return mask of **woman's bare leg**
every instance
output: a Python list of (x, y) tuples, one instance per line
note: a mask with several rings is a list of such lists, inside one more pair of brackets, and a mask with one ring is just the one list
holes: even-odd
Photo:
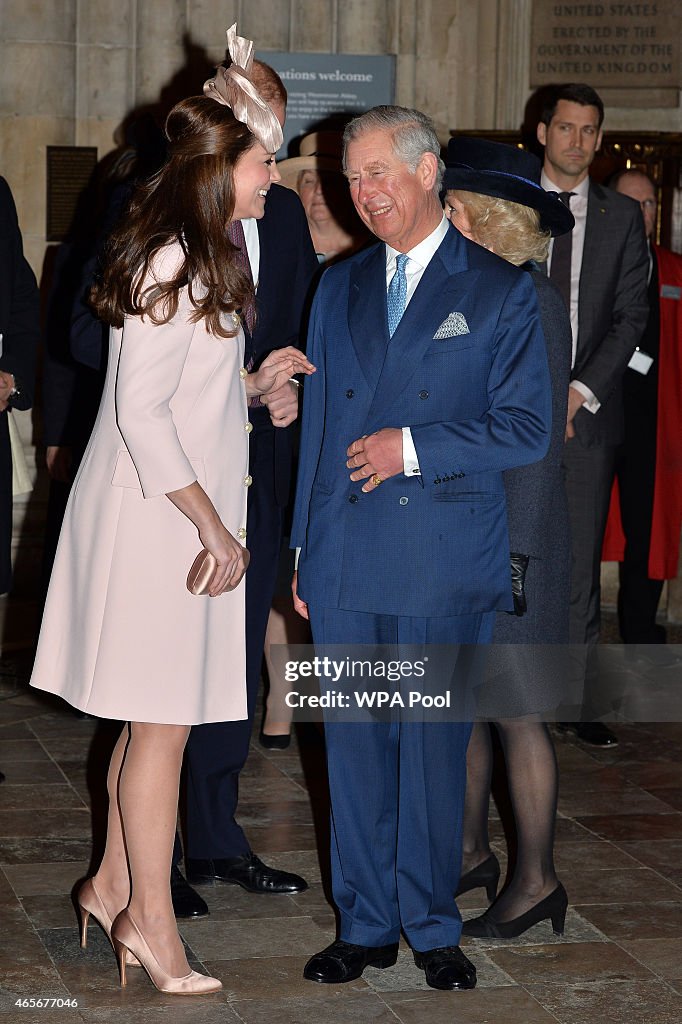
[(189, 734), (189, 727), (131, 722), (129, 740), (120, 775), (118, 796), (131, 881), (130, 913), (163, 969), (175, 978), (185, 976), (190, 970), (176, 924), (170, 893), (170, 872), (177, 817), (179, 781), (184, 748)]
[(112, 919), (129, 904), (130, 893), (130, 877), (121, 820), (118, 793), (120, 775), (130, 735), (129, 727), (126, 723), (113, 750), (107, 777), (107, 788), (109, 800), (105, 851), (99, 867), (94, 877), (97, 889)]

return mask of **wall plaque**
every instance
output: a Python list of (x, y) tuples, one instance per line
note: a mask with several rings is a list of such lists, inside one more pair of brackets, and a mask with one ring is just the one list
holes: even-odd
[(286, 155), (289, 142), (311, 131), (316, 124), (335, 115), (348, 114), (359, 114), (375, 105), (394, 103), (395, 57), (383, 55), (359, 55), (264, 51), (258, 54), (279, 73), (288, 91), (287, 116), (284, 131), (282, 154)]
[(97, 163), (97, 147), (62, 146), (47, 146), (46, 160), (47, 164), (46, 241), (63, 241), (71, 227), (79, 198), (88, 183)]
[(659, 0), (652, 2), (557, 3), (552, 0), (533, 0), (531, 48), (531, 87), (570, 81), (586, 82), (597, 89), (607, 87), (635, 89), (676, 88), (682, 84), (680, 53), (681, 46), (679, 0)]

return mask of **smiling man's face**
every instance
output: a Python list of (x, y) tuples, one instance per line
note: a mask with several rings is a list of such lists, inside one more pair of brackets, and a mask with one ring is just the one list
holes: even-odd
[(443, 214), (434, 190), (438, 165), (435, 154), (423, 153), (414, 171), (394, 153), (392, 133), (378, 129), (365, 131), (347, 144), (345, 156), (345, 172), (349, 182), (351, 195), (358, 214), (375, 236), (402, 252), (407, 252), (431, 233), (437, 225)]

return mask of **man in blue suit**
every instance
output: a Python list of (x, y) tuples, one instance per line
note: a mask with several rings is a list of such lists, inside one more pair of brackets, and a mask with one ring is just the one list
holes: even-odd
[[(353, 120), (345, 132), (345, 171), (359, 216), (382, 242), (329, 269), (322, 277), (313, 308), (308, 354), (318, 371), (306, 385), (299, 480), (291, 544), (301, 548), (295, 599), (298, 610), (310, 618), (315, 644), (451, 644), (454, 663), (458, 644), (488, 642), (497, 609), (513, 610), (502, 470), (539, 460), (547, 449), (550, 414), (549, 379), (534, 289), (527, 275), (463, 238), (445, 219), (439, 199), (442, 164), (438, 140), (429, 119), (417, 111), (380, 106)], [(337, 721), (326, 726), (332, 817), (332, 884), (340, 919), (340, 938), (308, 962), (303, 976), (321, 983), (347, 982), (361, 975), (366, 966), (387, 967), (395, 963), (400, 933), (403, 929), (429, 985), (443, 989), (473, 988), (476, 970), (458, 947), (462, 922), (453, 898), (459, 878), (466, 750), (471, 726), (465, 722), (378, 721), (367, 724)]]

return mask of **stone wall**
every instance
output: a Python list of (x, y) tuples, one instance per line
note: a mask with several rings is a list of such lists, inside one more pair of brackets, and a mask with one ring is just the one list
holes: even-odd
[[(153, 102), (195, 53), (216, 63), (224, 54), (224, 29), (236, 19), (241, 33), (256, 40), (258, 49), (397, 54), (397, 102), (422, 108), (432, 115), (444, 142), (450, 128), (513, 129), (520, 125), (528, 95), (531, 0), (2, 0), (2, 40), (0, 44), (0, 172), (9, 182), (16, 199), (28, 258), (40, 280), (45, 252), (45, 146), (50, 145), (97, 145), (100, 158), (115, 147), (115, 133), (126, 113), (141, 103)], [(682, 110), (644, 106), (641, 94), (635, 106), (609, 109), (607, 125), (616, 128), (682, 131)], [(25, 499), (17, 501), (17, 534), (35, 553), (28, 561), (35, 567), (40, 554), (41, 490), (32, 497), (27, 525)], [(31, 465), (35, 468), (36, 415), (24, 414), (18, 417)], [(199, 76), (187, 86), (187, 94), (202, 84)], [(682, 605), (677, 598), (677, 616), (682, 618)]]

